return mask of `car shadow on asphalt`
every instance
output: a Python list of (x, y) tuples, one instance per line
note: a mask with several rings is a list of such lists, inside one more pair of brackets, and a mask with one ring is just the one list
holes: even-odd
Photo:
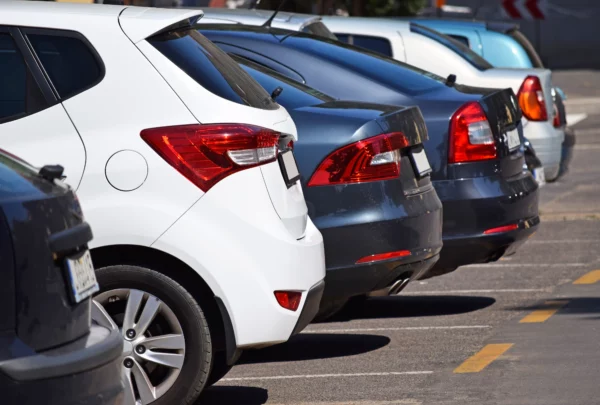
[(388, 337), (370, 334), (340, 334), (318, 333), (304, 333), (293, 337), (285, 343), (259, 350), (255, 350), (245, 351), (238, 362), (238, 364), (249, 364), (278, 362), (299, 361), (340, 357), (362, 354), (379, 349), (389, 344), (390, 340)]
[(200, 397), (195, 403), (195, 405), (261, 405), (266, 403), (268, 399), (268, 391), (264, 388), (240, 386), (212, 386), (204, 391)]
[(359, 303), (350, 302), (348, 306), (334, 317), (330, 318), (325, 322), (341, 322), (359, 319), (403, 318), (456, 315), (468, 313), (480, 310), (490, 306), (496, 302), (495, 298), (479, 296), (454, 296), (450, 295), (406, 296), (399, 295), (386, 297), (375, 297)]
[(553, 316), (576, 315), (588, 315), (590, 316), (579, 318), (583, 320), (596, 320), (600, 319), (600, 298), (596, 297), (562, 297), (558, 298), (551, 298), (545, 301), (542, 301), (534, 305), (510, 307), (506, 310), (521, 312), (528, 312), (538, 310), (542, 310), (547, 308), (546, 301), (567, 301), (566, 305), (558, 310)]

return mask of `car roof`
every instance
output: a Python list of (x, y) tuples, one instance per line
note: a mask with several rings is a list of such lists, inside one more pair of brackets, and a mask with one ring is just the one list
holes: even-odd
[(341, 27), (352, 27), (357, 25), (355, 24), (360, 24), (362, 28), (372, 28), (373, 32), (398, 32), (402, 33), (410, 30), (410, 21), (405, 21), (397, 19), (377, 17), (355, 17), (333, 16), (325, 16), (321, 19), (326, 25), (331, 24), (337, 31)]
[(28, 27), (50, 28), (83, 30), (84, 26), (85, 31), (96, 30), (106, 30), (109, 26), (105, 24), (106, 19), (118, 21), (122, 29), (133, 42), (137, 42), (171, 25), (189, 18), (197, 17), (204, 13), (200, 10), (178, 9), (167, 9), (97, 4), (86, 4), (32, 1), (14, 1), (4, 2), (0, 1), (0, 24), (13, 25)]
[[(203, 8), (205, 16), (210, 19), (220, 19), (252, 25), (261, 25), (267, 21), (272, 15), (274, 11), (270, 10), (244, 9), (210, 8)], [(272, 25), (273, 27), (299, 30), (310, 23), (320, 21), (321, 16), (279, 11), (274, 19)]]

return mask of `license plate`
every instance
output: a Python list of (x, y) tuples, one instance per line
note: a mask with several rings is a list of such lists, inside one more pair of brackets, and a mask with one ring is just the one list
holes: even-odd
[(418, 174), (421, 177), (431, 172), (432, 170), (427, 157), (424, 149), (422, 148), (419, 152), (411, 151), (411, 155), (413, 163)]
[(511, 151), (519, 147), (521, 143), (517, 128), (512, 130), (507, 132), (507, 137), (509, 150)]
[(300, 174), (292, 151), (285, 151), (287, 152), (280, 153), (278, 159), (282, 172), (285, 181), (288, 188), (298, 181), (300, 177)]
[(66, 264), (70, 287), (71, 287), (72, 297), (76, 303), (78, 303), (89, 297), (96, 292), (99, 291), (99, 285), (97, 281), (94, 268), (92, 262), (90, 253), (86, 250), (84, 253), (76, 258), (66, 258)]
[(535, 168), (537, 169), (533, 169), (533, 175), (535, 179), (539, 186), (543, 186), (546, 182), (545, 181), (545, 176), (544, 169), (542, 168)]

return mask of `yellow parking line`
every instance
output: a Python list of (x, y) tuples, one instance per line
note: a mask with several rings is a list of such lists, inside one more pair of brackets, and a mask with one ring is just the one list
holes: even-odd
[(600, 270), (594, 270), (584, 275), (575, 281), (572, 283), (576, 285), (588, 284), (592, 284), (596, 283), (600, 281)]
[(473, 373), (480, 372), (514, 345), (511, 343), (506, 344), (489, 344), (485, 346), (477, 353), (466, 360), (458, 367), (454, 371), (454, 373)]
[(541, 323), (546, 321), (560, 309), (568, 303), (568, 300), (555, 300), (551, 301), (546, 301), (544, 305), (545, 308), (534, 311), (520, 320), (520, 323)]

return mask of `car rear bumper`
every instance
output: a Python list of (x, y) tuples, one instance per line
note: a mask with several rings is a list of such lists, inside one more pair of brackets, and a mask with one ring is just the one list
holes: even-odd
[[(252, 168), (228, 177), (217, 184), (199, 200), (151, 246), (170, 254), (182, 261), (199, 274), (215, 295), (221, 299), (231, 321), (236, 347), (243, 349), (262, 347), (287, 341), (297, 327), (310, 291), (325, 278), (325, 261), (322, 235), (308, 217), (303, 238), (296, 239), (274, 209), (259, 168)], [(302, 292), (302, 299), (296, 312), (279, 306), (274, 291), (289, 291)]]
[(552, 126), (550, 122), (537, 122), (529, 121), (524, 127), (524, 134), (530, 141), (533, 146), (537, 156), (541, 161), (544, 167), (546, 178), (551, 180), (557, 177), (561, 162), (562, 144), (565, 137), (563, 129), (557, 129)]
[[(525, 171), (509, 179), (505, 179), (498, 175), (494, 176), (435, 182), (436, 189), (442, 200), (444, 208), (443, 240), (444, 244), (439, 261), (429, 273), (421, 278), (426, 278), (453, 270), (459, 266), (496, 260), (503, 255), (511, 253), (528, 237), (535, 232), (539, 223), (538, 205), (539, 187), (529, 172)], [(516, 224), (518, 228), (508, 232), (484, 234), (495, 228)]]
[[(411, 277), (414, 272), (420, 271), (421, 265), (412, 265), (416, 263), (432, 263), (431, 259), (439, 254), (442, 244), (442, 205), (433, 187), (423, 193), (402, 199), (393, 204), (384, 195), (397, 195), (401, 190), (383, 192), (384, 186), (373, 184), (360, 184), (356, 188), (358, 194), (369, 197), (369, 204), (356, 198), (347, 198), (337, 204), (335, 190), (320, 190), (320, 199), (312, 198), (311, 190), (306, 193), (309, 206), (316, 206), (319, 201), (325, 201), (317, 215), (311, 215), (324, 238), (327, 270), (323, 301), (349, 297), (370, 292), (390, 285), (400, 277)], [(373, 255), (407, 250), (411, 255), (367, 263), (357, 263), (362, 259), (367, 260)], [(350, 200), (355, 204), (349, 209), (339, 210)], [(331, 206), (331, 211), (323, 211), (323, 206)]]
[(57, 405), (119, 405), (122, 401), (121, 365), (120, 360), (122, 350), (122, 337), (117, 330), (111, 331), (100, 326), (92, 325), (89, 335), (70, 343), (41, 353), (0, 362), (0, 390), (2, 394), (2, 403), (26, 405), (32, 404)]

